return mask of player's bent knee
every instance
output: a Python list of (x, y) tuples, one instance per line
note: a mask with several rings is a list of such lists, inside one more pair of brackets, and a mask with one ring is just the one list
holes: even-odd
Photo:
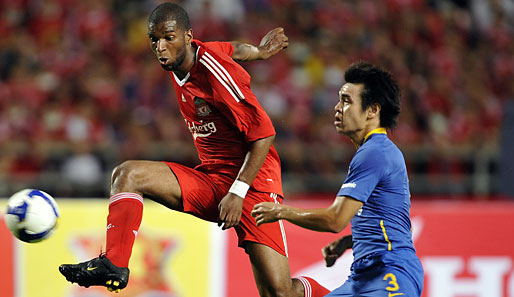
[(139, 161), (128, 160), (123, 162), (114, 169), (112, 173), (111, 184), (111, 194), (122, 192), (138, 192), (138, 185), (141, 178), (144, 178), (145, 174), (144, 172), (144, 168)]

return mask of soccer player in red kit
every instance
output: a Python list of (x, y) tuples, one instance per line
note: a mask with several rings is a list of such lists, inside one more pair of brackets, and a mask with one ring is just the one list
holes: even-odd
[(151, 199), (171, 209), (191, 214), (207, 221), (216, 222), (224, 229), (234, 227), (238, 235), (239, 245), (244, 248), (250, 259), (256, 283), (261, 296), (323, 296), (329, 292), (312, 279), (305, 277), (291, 279), (287, 255), (287, 247), (282, 223), (278, 222), (257, 227), (251, 215), (254, 205), (261, 202), (282, 203), (280, 161), (276, 151), (272, 144), (275, 133), (271, 120), (258, 102), (250, 87), (250, 75), (233, 60), (247, 61), (268, 58), (288, 46), (287, 38), (281, 28), (274, 29), (265, 36), (258, 47), (249, 44), (234, 42), (203, 42), (194, 39), (187, 13), (175, 3), (162, 3), (149, 16), (148, 30), (151, 46), (160, 64), (170, 74), (184, 121), (193, 138), (201, 163), (193, 169), (176, 163), (147, 161), (126, 161), (114, 169), (111, 182), (111, 194), (107, 224), (106, 253), (84, 263), (60, 265), (59, 269), (68, 281), (77, 283), (82, 286), (106, 286), (108, 290), (117, 292), (127, 286), (129, 274), (128, 264), (136, 234), (142, 219), (143, 197)]

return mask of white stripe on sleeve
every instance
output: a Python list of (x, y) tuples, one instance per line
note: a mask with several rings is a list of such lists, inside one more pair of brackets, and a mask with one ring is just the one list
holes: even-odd
[(245, 99), (245, 97), (238, 87), (236, 83), (234, 81), (231, 76), (225, 68), (207, 52), (205, 52), (203, 57), (207, 60), (214, 62), (216, 68), (217, 65), (217, 69), (222, 71), (225, 75), (225, 76), (229, 81), (226, 82), (234, 89), (237, 94), (241, 99)]
[(202, 58), (200, 58), (200, 62), (207, 68), (210, 70), (210, 71), (218, 80), (227, 90), (233, 97), (236, 101), (237, 102), (239, 102), (240, 101), (238, 97), (234, 94), (233, 90), (226, 84), (224, 80), (220, 78), (219, 74), (209, 65), (209, 63), (204, 60), (202, 55)]

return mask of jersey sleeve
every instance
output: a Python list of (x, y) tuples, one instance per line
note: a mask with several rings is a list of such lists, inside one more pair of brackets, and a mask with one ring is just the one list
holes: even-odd
[(366, 203), (372, 192), (381, 180), (383, 176), (386, 167), (385, 164), (384, 154), (377, 148), (371, 148), (367, 149), (363, 149), (358, 151), (350, 163), (350, 168), (347, 177), (339, 191), (337, 196), (348, 196), (364, 203)]
[(211, 52), (205, 52), (200, 61), (209, 71), (208, 77), (210, 86), (212, 87), (214, 105), (244, 136), (245, 142), (252, 142), (264, 138), (275, 135), (275, 130), (270, 118), (265, 111), (260, 105), (250, 88), (250, 76), (242, 67), (229, 58), (225, 59)]
[(211, 42), (205, 42), (204, 45), (211, 50), (213, 50), (227, 55), (231, 57), (234, 51), (234, 47), (233, 47), (232, 43), (228, 42), (213, 41)]

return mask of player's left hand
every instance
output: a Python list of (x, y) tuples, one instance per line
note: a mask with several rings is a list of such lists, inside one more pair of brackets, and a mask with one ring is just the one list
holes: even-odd
[(243, 204), (244, 199), (240, 197), (235, 194), (229, 192), (221, 201), (218, 206), (219, 211), (218, 226), (222, 226), (222, 231), (235, 226), (240, 222), (242, 212)]
[(282, 205), (271, 202), (261, 202), (263, 203), (256, 204), (253, 209), (251, 213), (252, 217), (254, 217), (256, 221), (257, 226), (266, 223), (271, 223), (279, 220), (279, 217)]
[(260, 59), (267, 59), (272, 56), (276, 54), (288, 46), (288, 38), (285, 34), (283, 28), (279, 27), (268, 32), (262, 39), (258, 47)]
[(322, 249), (322, 254), (325, 260), (327, 268), (333, 266), (337, 260), (347, 249), (351, 249), (353, 246), (353, 240), (352, 235), (346, 235), (334, 241)]

